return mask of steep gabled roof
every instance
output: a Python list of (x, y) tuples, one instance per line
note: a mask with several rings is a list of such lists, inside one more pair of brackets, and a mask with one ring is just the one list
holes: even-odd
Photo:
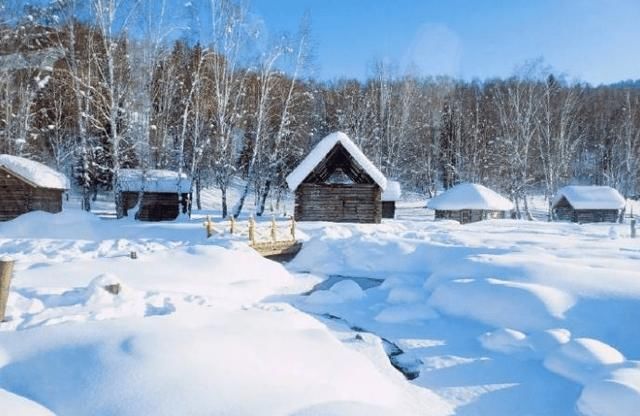
[(0, 156), (0, 166), (9, 172), (20, 178), (24, 181), (35, 187), (41, 188), (65, 190), (69, 188), (69, 181), (65, 175), (41, 163), (32, 160), (17, 156), (2, 154)]
[(350, 139), (344, 132), (336, 132), (327, 136), (320, 141), (300, 164), (287, 176), (286, 180), (288, 185), (291, 190), (295, 190), (314, 170), (328, 155), (334, 148), (339, 143), (353, 159), (372, 179), (376, 183), (384, 190), (387, 185), (387, 181), (385, 177)]
[(451, 210), (453, 211), (466, 209), (483, 210), (490, 210), (509, 211), (514, 207), (512, 202), (494, 191), (482, 185), (469, 183), (463, 183), (453, 187), (441, 194), (431, 199), (427, 204), (427, 208), (438, 210)]
[(188, 193), (191, 189), (191, 180), (183, 173), (179, 173), (175, 171), (158, 169), (151, 169), (144, 171), (140, 169), (121, 169), (118, 174), (117, 183), (121, 192), (140, 192), (144, 190), (146, 192), (169, 193)]
[(566, 186), (558, 190), (553, 202), (553, 208), (561, 201), (563, 197), (569, 202), (574, 209), (610, 209), (614, 210), (624, 208), (626, 203), (624, 198), (620, 195), (618, 191), (611, 187), (607, 186)]

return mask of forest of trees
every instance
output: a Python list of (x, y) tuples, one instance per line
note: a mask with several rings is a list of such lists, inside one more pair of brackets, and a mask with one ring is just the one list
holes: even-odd
[[(296, 34), (267, 39), (251, 22), (244, 3), (233, 0), (205, 0), (187, 3), (179, 20), (166, 0), (57, 0), (30, 5), (0, 0), (0, 152), (37, 159), (68, 173), (88, 210), (95, 192), (111, 189), (121, 167), (178, 169), (194, 178), (194, 202), (200, 206), (200, 189), (213, 186), (222, 192), (223, 216), (240, 214), (247, 195), (254, 192), (257, 213), (261, 215), (269, 198), (279, 201), (286, 191), (285, 177), (316, 141), (336, 129), (347, 133), (388, 177), (399, 180), (405, 189), (432, 195), (461, 181), (479, 182), (506, 193), (516, 202), (518, 217), (528, 217), (527, 196), (534, 193), (548, 196), (567, 183), (611, 184), (628, 198), (640, 195), (640, 89), (634, 81), (595, 87), (563, 78), (536, 61), (521, 66), (511, 78), (469, 82), (447, 78), (400, 74), (382, 60), (372, 64), (368, 80), (344, 79), (323, 83), (309, 76), (313, 63), (312, 30), (305, 19)], [(229, 188), (240, 177), (246, 185), (237, 200), (229, 200)]]

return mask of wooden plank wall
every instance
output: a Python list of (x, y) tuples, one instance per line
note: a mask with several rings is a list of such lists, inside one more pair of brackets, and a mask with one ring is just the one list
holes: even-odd
[(62, 211), (62, 196), (64, 191), (55, 189), (36, 188), (16, 177), (4, 169), (0, 169), (0, 221), (5, 221), (13, 219), (22, 214), (32, 211), (39, 210), (52, 213), (56, 213)]
[(565, 198), (562, 198), (555, 206), (553, 210), (554, 219), (562, 221), (568, 221), (580, 223), (609, 222), (613, 223), (618, 222), (620, 214), (619, 210), (596, 209), (582, 210), (575, 210)]
[(382, 218), (381, 189), (377, 184), (318, 184), (302, 183), (296, 191), (295, 218), (299, 221), (321, 221), (367, 223), (380, 223)]
[(394, 201), (382, 201), (382, 218), (393, 219), (395, 216), (395, 208), (396, 202)]
[[(143, 199), (138, 214), (138, 219), (142, 221), (162, 221), (175, 220), (179, 214), (179, 195), (176, 193), (162, 193), (144, 192)], [(134, 208), (140, 195), (136, 192), (123, 192), (122, 199), (127, 211)]]

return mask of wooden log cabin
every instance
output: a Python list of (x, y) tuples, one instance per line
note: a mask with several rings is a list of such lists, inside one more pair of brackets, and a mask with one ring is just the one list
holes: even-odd
[(5, 221), (13, 219), (25, 213), (38, 210), (53, 213), (62, 211), (63, 194), (69, 187), (69, 182), (66, 176), (38, 162), (16, 156), (1, 154), (0, 159), (0, 221)]
[(400, 199), (401, 193), (401, 187), (399, 182), (395, 181), (387, 180), (387, 186), (381, 197), (382, 205), (382, 218), (391, 219), (395, 218), (396, 206), (396, 202)]
[(435, 210), (435, 219), (449, 219), (457, 221), (462, 224), (490, 219), (500, 219), (509, 218), (510, 214), (513, 209), (513, 203), (509, 200), (490, 189), (482, 185), (469, 183), (463, 183), (453, 187), (439, 195), (431, 199), (427, 204), (427, 208)]
[(121, 169), (116, 182), (116, 192), (121, 192), (122, 211), (126, 217), (137, 205), (136, 219), (142, 221), (166, 221), (175, 220), (181, 213), (189, 213), (191, 201), (190, 193), (191, 189), (191, 182), (185, 174), (169, 170), (154, 169), (145, 171), (137, 169)]
[(608, 186), (567, 186), (560, 189), (557, 193), (552, 204), (552, 215), (555, 220), (576, 222), (581, 223), (604, 222), (617, 222), (621, 217), (622, 211), (625, 206), (625, 199), (621, 196), (617, 190)]
[(366, 223), (380, 223), (382, 218), (382, 210), (381, 195), (388, 184), (385, 177), (350, 139), (347, 135), (340, 131), (329, 135), (320, 141), (287, 178), (288, 187), (295, 192), (295, 218), (299, 221), (320, 221)]

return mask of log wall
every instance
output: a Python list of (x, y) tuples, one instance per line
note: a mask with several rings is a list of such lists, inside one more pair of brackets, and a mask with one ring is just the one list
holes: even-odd
[(380, 223), (382, 217), (381, 188), (376, 184), (319, 184), (303, 183), (296, 189), (295, 218), (299, 221), (320, 221), (366, 223)]
[(5, 221), (13, 219), (25, 213), (38, 210), (53, 213), (57, 213), (62, 211), (62, 199), (64, 191), (57, 189), (37, 188), (17, 177), (7, 170), (0, 168), (0, 221)]
[(457, 221), (462, 224), (481, 221), (487, 219), (502, 219), (506, 218), (506, 211), (488, 210), (435, 210), (435, 219), (449, 219)]
[(577, 210), (573, 208), (566, 198), (562, 198), (553, 208), (553, 215), (554, 219), (562, 221), (567, 221), (581, 223), (610, 222), (614, 223), (618, 221), (620, 216), (620, 211), (618, 210), (597, 209), (581, 210)]

